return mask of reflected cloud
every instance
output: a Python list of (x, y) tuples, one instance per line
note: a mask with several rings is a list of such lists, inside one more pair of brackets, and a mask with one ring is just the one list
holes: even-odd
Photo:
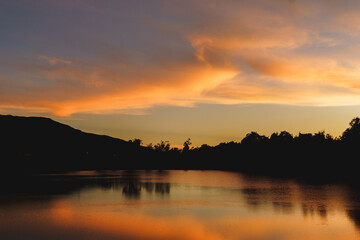
[(89, 211), (85, 219), (81, 214), (70, 218), (68, 212), (74, 212), (63, 204), (59, 207), (55, 206), (52, 212), (52, 220), (61, 225), (65, 225), (92, 230), (102, 231), (113, 234), (119, 237), (134, 239), (215, 239), (213, 240), (224, 239), (217, 234), (207, 231), (208, 230), (201, 226), (201, 222), (195, 220), (187, 217), (170, 217), (166, 218), (162, 217), (153, 217), (141, 214), (134, 214), (118, 213), (114, 214), (110, 213), (100, 213)]
[(284, 179), (275, 179), (264, 177), (249, 177), (238, 173), (215, 171), (111, 171), (97, 172), (89, 171), (75, 173), (50, 175), (36, 180), (18, 181), (18, 185), (7, 183), (0, 197), (0, 232), (2, 236), (15, 237), (19, 231), (12, 231), (21, 226), (20, 234), (40, 239), (67, 239), (75, 237), (81, 239), (170, 239), (180, 240), (199, 239), (227, 240), (244, 239), (256, 239), (269, 240), (274, 239), (295, 240), (306, 239), (329, 240), (352, 239), (358, 235), (359, 224), (357, 194), (356, 190), (347, 188), (341, 185), (311, 185)]
[[(215, 219), (199, 219), (189, 216), (163, 217), (146, 215), (139, 213), (128, 214), (126, 213), (103, 213), (96, 211), (87, 211), (86, 216), (72, 209), (66, 204), (59, 202), (54, 205), (51, 214), (51, 218), (56, 224), (82, 229), (86, 231), (101, 231), (121, 238), (140, 239), (214, 239), (222, 240), (230, 239), (273, 239), (274, 237), (282, 239), (345, 239), (354, 237), (353, 232), (345, 225), (339, 223), (332, 225), (332, 231), (323, 234), (318, 232), (316, 225), (309, 224), (294, 216), (290, 216), (286, 219), (280, 218), (266, 218), (253, 216), (251, 217), (223, 217)], [(344, 218), (344, 216), (336, 216), (339, 220)]]

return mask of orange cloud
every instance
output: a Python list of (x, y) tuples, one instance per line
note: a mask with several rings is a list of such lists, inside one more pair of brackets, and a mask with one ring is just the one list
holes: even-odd
[(88, 47), (83, 55), (92, 55), (88, 58), (64, 57), (41, 55), (37, 58), (46, 62), (33, 60), (28, 62), (7, 62), (4, 66), (13, 72), (0, 78), (0, 107), (26, 109), (37, 111), (48, 111), (57, 115), (66, 116), (79, 112), (96, 113), (122, 112), (131, 113), (142, 113), (144, 109), (157, 105), (193, 106), (199, 103), (233, 104), (246, 103), (276, 103), (302, 105), (316, 105), (331, 106), (360, 104), (359, 89), (360, 61), (354, 52), (357, 48), (360, 5), (354, 3), (345, 5), (336, 1), (329, 1), (324, 8), (323, 2), (290, 1), (276, 0), (269, 5), (268, 1), (228, 1), (224, 3), (209, 0), (207, 6), (195, 1), (184, 1), (180, 6), (176, 4), (154, 5), (153, 7), (173, 17), (174, 21), (165, 22), (145, 14), (146, 22), (133, 32), (140, 33), (148, 28), (155, 33), (147, 39), (135, 38), (141, 43), (134, 43), (129, 50), (117, 43), (116, 33), (122, 36), (129, 36), (114, 29), (114, 35), (107, 36), (107, 42), (114, 44), (101, 44), (100, 40), (86, 38)]
[[(150, 67), (127, 66), (122, 68), (120, 71), (105, 67), (101, 66), (97, 66), (89, 69), (87, 66), (83, 69), (72, 66), (68, 67), (64, 66), (54, 67), (39, 71), (53, 86), (38, 88), (12, 98), (3, 96), (2, 107), (20, 107), (38, 109), (47, 109), (57, 115), (66, 116), (78, 112), (91, 112), (96, 113), (119, 110), (146, 108), (158, 104), (167, 105), (190, 106), (196, 102), (202, 102), (201, 98), (202, 92), (215, 87), (224, 81), (233, 77), (237, 74), (236, 69), (230, 66), (224, 66), (218, 67), (206, 62), (200, 63), (195, 61), (191, 63), (184, 63), (181, 65), (170, 65), (163, 69), (153, 69)], [(121, 71), (126, 68), (129, 73), (122, 73)]]

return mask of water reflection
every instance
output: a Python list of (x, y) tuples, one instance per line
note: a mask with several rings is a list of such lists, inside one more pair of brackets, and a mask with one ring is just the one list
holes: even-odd
[(360, 229), (360, 210), (358, 209), (350, 209), (352, 210), (347, 210), (347, 213), (350, 219), (353, 220), (357, 227), (358, 228)]
[(87, 182), (88, 188), (92, 183), (95, 187), (99, 187), (104, 190), (108, 190), (119, 191), (123, 193), (125, 197), (130, 198), (140, 198), (142, 190), (149, 194), (155, 193), (156, 194), (162, 194), (162, 195), (170, 193), (170, 183), (161, 183), (145, 182), (141, 182), (140, 179), (97, 179), (96, 183)]
[(133, 171), (118, 171), (114, 172), (85, 172), (62, 175), (38, 176), (25, 181), (19, 179), (11, 184), (2, 182), (0, 198), (0, 239), (23, 239), (24, 234), (30, 239), (180, 239), (214, 239), (218, 240), (233, 239), (285, 239), (331, 239), (358, 239), (360, 235), (360, 204), (358, 191), (342, 185), (320, 185), (302, 184), (294, 181), (245, 176), (237, 173), (210, 171)]
[(122, 192), (126, 197), (133, 198), (140, 198), (140, 194), (143, 189), (148, 193), (150, 193), (150, 194), (154, 192), (158, 194), (169, 194), (170, 192), (170, 184), (168, 183), (151, 183), (131, 182), (127, 182), (122, 184), (121, 183)]

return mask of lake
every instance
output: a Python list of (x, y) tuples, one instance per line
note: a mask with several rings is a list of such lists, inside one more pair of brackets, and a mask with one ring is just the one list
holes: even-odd
[(197, 239), (218, 240), (341, 240), (360, 239), (360, 193), (350, 187), (339, 184), (317, 184), (301, 183), (294, 180), (253, 177), (238, 173), (218, 171), (105, 171), (101, 172), (83, 171), (64, 174), (43, 175), (27, 178), (2, 180), (0, 198), (0, 239), (9, 240), (18, 239), (25, 240), (106, 239), (117, 239), (136, 240), (140, 239), (189, 240)]

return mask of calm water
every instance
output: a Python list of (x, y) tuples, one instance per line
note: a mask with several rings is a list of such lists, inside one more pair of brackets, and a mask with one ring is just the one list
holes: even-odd
[(257, 240), (311, 240), (343, 240), (360, 239), (360, 194), (348, 187), (340, 185), (306, 185), (287, 180), (278, 180), (256, 177), (251, 178), (237, 173), (214, 171), (117, 171), (100, 173), (92, 172), (80, 172), (63, 175), (40, 176), (24, 180), (10, 181), (1, 185), (0, 202), (0, 239), (34, 239), (38, 240), (49, 239), (129, 239), (133, 240), (142, 239), (191, 240), (195, 239), (218, 240), (232, 239)]

